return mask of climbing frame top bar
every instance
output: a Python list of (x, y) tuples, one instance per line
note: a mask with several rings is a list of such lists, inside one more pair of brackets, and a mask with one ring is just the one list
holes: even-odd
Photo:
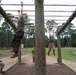
[[(76, 6), (74, 3), (74, 5), (72, 4), (44, 4), (44, 6)], [(12, 5), (17, 6), (22, 5), (20, 4), (0, 4), (1, 5), (7, 5), (14, 6)], [(34, 6), (34, 4), (22, 4), (25, 6)]]
[[(70, 15), (43, 15), (46, 17), (70, 17)], [(35, 15), (29, 15), (27, 16), (34, 17), (35, 17)], [(17, 16), (19, 15), (14, 15)]]
[[(44, 12), (73, 12), (75, 11), (71, 11), (59, 10), (44, 10)], [(22, 10), (25, 12), (35, 12), (35, 10)], [(7, 11), (17, 12), (19, 10), (4, 10)]]

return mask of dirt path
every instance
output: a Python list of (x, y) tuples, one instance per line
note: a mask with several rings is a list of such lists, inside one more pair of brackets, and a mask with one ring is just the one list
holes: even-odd
[[(9, 57), (3, 57), (5, 58), (0, 58), (5, 64), (5, 66), (4, 71), (5, 71), (15, 64), (17, 63), (17, 58), (12, 59)], [(74, 62), (66, 60), (63, 59), (63, 61), (62, 59), (63, 63), (69, 67), (76, 72), (76, 62)], [(33, 63), (32, 59), (32, 55), (30, 54), (26, 54), (28, 55), (23, 55), (22, 58), (22, 63)], [(46, 56), (46, 64), (50, 65), (51, 64), (57, 63), (57, 58), (56, 57)]]

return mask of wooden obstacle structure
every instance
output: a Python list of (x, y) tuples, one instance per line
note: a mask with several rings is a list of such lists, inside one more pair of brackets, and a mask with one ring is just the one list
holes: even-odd
[[(46, 75), (46, 65), (45, 50), (44, 35), (45, 35), (44, 32), (44, 5), (43, 4), (44, 0), (35, 0), (35, 26), (36, 30), (35, 35), (35, 40), (36, 54), (36, 58), (35, 62), (36, 60), (35, 65), (35, 75)], [(58, 32), (57, 36), (58, 40), (57, 42), (58, 46), (58, 63), (61, 64), (62, 64), (61, 48), (60, 41), (60, 35), (61, 33), (66, 27), (76, 16), (76, 10), (75, 10), (68, 20), (59, 32)], [(16, 30), (18, 29), (16, 27), (8, 17), (0, 5), (0, 13), (12, 27)], [(20, 59), (21, 57), (21, 53), (20, 56), (18, 60), (22, 60)], [(21, 63), (21, 61), (18, 62)]]

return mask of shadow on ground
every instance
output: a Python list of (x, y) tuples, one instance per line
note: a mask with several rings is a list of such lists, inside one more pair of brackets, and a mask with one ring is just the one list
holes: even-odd
[[(27, 63), (23, 63), (20, 65), (16, 64), (14, 65), (10, 68), (3, 74), (1, 75), (35, 75), (35, 67), (33, 62), (33, 64)], [(64, 64), (60, 65), (58, 64), (54, 64), (52, 65), (46, 65), (46, 75), (76, 75), (76, 72), (75, 72), (71, 69), (65, 65)]]

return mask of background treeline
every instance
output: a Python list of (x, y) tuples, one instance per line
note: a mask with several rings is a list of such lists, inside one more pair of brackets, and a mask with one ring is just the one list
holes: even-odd
[[(13, 35), (15, 34), (12, 34), (11, 30), (8, 30), (5, 32), (1, 30), (1, 26), (0, 28), (0, 49), (12, 48), (12, 43)], [(65, 46), (70, 47), (76, 47), (76, 34), (73, 34), (72, 32), (72, 37), (71, 38), (66, 36), (67, 37), (61, 38), (61, 46), (63, 47), (67, 47)], [(30, 38), (26, 37), (28, 38), (24, 37), (22, 40), (22, 44), (24, 45), (24, 48), (33, 47), (34, 47), (35, 43), (35, 38), (31, 37)], [(49, 39), (46, 35), (45, 38), (45, 43), (46, 47), (48, 47), (49, 41)], [(55, 39), (55, 45), (57, 48), (57, 39)], [(76, 31), (75, 29), (74, 31)]]
[[(4, 18), (0, 15), (0, 45), (0, 49), (12, 48), (12, 40), (15, 33), (14, 29), (12, 29), (12, 27), (6, 22)], [(35, 31), (35, 26), (32, 22), (32, 24), (30, 24), (30, 19), (29, 19), (27, 14), (23, 14), (24, 16), (24, 20), (25, 18), (24, 22), (28, 24), (27, 26), (25, 23), (25, 31), (24, 29), (25, 33), (25, 34), (22, 40), (22, 44), (24, 45), (24, 48), (33, 47), (35, 46), (35, 33), (34, 35)], [(61, 47), (76, 47), (76, 31), (75, 27), (71, 22), (63, 32), (62, 32), (60, 36), (61, 40)], [(16, 27), (18, 23), (18, 17), (15, 16), (9, 13), (7, 14), (10, 19), (11, 19), (14, 24), (15, 22)], [(55, 46), (57, 47), (57, 41), (56, 34), (61, 28), (65, 23), (64, 23), (61, 25), (56, 27), (56, 31), (54, 32), (55, 36), (54, 35), (55, 39), (54, 37)], [(48, 26), (48, 24), (48, 22), (50, 26), (49, 27), (52, 27), (50, 28), (49, 28), (51, 31), (54, 26), (54, 24), (58, 24), (53, 20), (49, 21), (51, 20), (47, 21), (46, 25)], [(46, 35), (45, 38), (45, 43), (46, 47), (48, 47), (49, 41), (49, 39)], [(47, 28), (48, 29), (47, 27), (45, 30), (45, 32), (47, 32)], [(1, 23), (2, 20), (4, 22)]]

